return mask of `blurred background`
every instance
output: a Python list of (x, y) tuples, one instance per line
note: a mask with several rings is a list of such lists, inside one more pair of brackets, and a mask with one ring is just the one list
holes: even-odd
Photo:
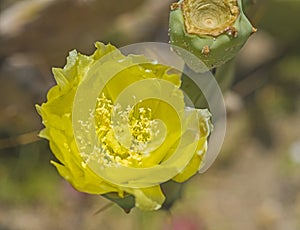
[(146, 213), (134, 210), (128, 215), (115, 205), (96, 215), (96, 211), (110, 203), (103, 198), (76, 192), (68, 183), (63, 180), (49, 162), (53, 157), (46, 141), (36, 137), (37, 133), (42, 127), (41, 120), (35, 110), (34, 105), (45, 101), (46, 91), (55, 84), (51, 72), (51, 67), (63, 67), (69, 51), (75, 48), (81, 53), (90, 54), (94, 51), (94, 41), (110, 42), (118, 47), (136, 42), (147, 41), (168, 42), (168, 22), (169, 6), (172, 1), (166, 0), (133, 0), (127, 1), (107, 0), (0, 0), (0, 230), (61, 230), (103, 229), (108, 230), (121, 229), (202, 230), (300, 230), (300, 25), (300, 0), (268, 0), (246, 1), (256, 4), (247, 6), (247, 15), (258, 29), (257, 33), (252, 36), (237, 58), (236, 76), (230, 91), (224, 92), (228, 114), (227, 133), (222, 151), (214, 164), (206, 173), (193, 177), (186, 185), (181, 200), (174, 205), (170, 212), (163, 211)]

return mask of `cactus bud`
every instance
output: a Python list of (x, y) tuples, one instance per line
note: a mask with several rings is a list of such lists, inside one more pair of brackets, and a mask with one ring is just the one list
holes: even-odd
[[(177, 3), (172, 3), (171, 8), (169, 26), (170, 40), (171, 44), (181, 47), (189, 51), (201, 59), (208, 69), (212, 69), (221, 65), (233, 58), (242, 47), (252, 33), (256, 30), (251, 24), (243, 13), (241, 0), (181, 0)], [(188, 66), (198, 72), (202, 70), (196, 69), (197, 65), (190, 60), (185, 60)], [(175, 47), (175, 51), (179, 51)], [(184, 55), (181, 56), (185, 59)]]

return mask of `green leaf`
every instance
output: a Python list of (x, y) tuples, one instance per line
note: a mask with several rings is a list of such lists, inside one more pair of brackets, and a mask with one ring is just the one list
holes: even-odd
[(131, 209), (135, 207), (135, 200), (134, 196), (127, 194), (122, 198), (117, 194), (119, 193), (108, 193), (101, 196), (105, 197), (107, 199), (112, 201), (122, 208), (126, 213), (128, 213), (132, 210)]

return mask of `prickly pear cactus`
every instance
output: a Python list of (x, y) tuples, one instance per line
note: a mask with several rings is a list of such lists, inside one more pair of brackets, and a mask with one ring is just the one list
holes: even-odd
[[(242, 47), (252, 33), (256, 31), (244, 14), (243, 12), (241, 0), (181, 0), (177, 3), (172, 3), (171, 8), (169, 26), (170, 40), (171, 44), (181, 47), (189, 51), (201, 59), (204, 64), (210, 69), (217, 67), (225, 63), (229, 60), (233, 58)], [(190, 60), (186, 60), (183, 54), (174, 48), (185, 60), (188, 66), (198, 72), (203, 72), (204, 69), (194, 69), (200, 65), (196, 65)]]

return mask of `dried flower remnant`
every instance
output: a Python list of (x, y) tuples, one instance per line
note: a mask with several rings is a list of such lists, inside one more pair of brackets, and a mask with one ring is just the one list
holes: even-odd
[[(256, 31), (244, 14), (243, 12), (241, 0), (181, 0), (171, 7), (169, 26), (170, 40), (171, 44), (181, 47), (189, 51), (195, 55), (210, 69), (220, 66), (233, 58), (242, 47), (252, 33)], [(201, 71), (196, 70), (195, 65), (177, 50), (180, 56), (181, 54), (189, 67), (199, 72)], [(209, 54), (207, 51), (206, 47), (210, 48)]]

